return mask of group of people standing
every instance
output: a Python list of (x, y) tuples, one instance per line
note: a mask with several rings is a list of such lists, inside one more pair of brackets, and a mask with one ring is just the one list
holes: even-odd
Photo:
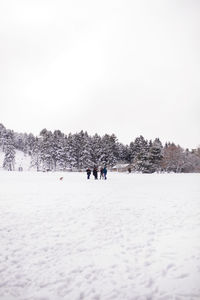
[[(99, 171), (97, 167), (95, 166), (93, 169), (93, 173), (90, 168), (87, 168), (86, 172), (87, 174), (87, 179), (90, 179), (90, 176), (92, 172), (95, 180), (96, 179), (97, 181), (98, 177), (98, 171)], [(107, 177), (107, 170), (106, 165), (103, 169), (101, 166), (100, 171), (100, 179), (105, 179), (106, 181)]]

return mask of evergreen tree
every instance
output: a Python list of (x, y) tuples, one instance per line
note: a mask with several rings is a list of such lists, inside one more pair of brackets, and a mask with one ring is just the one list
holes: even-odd
[(5, 155), (3, 163), (3, 168), (7, 170), (12, 171), (14, 170), (15, 160), (15, 151), (14, 144), (13, 140), (14, 132), (10, 130), (7, 130), (3, 132), (3, 150), (5, 153)]
[(15, 149), (17, 149), (21, 151), (26, 152), (24, 151), (25, 147), (25, 141), (24, 143), (25, 137), (24, 139), (25, 134), (19, 133), (14, 133), (14, 145)]
[(117, 144), (117, 139), (115, 135), (113, 133), (111, 136), (107, 134), (105, 134), (102, 139), (102, 154), (100, 160), (100, 162), (102, 165), (113, 166), (116, 164), (117, 160), (117, 147), (116, 142)]
[(74, 136), (70, 133), (67, 138), (67, 139), (65, 143), (65, 151), (66, 159), (66, 163), (69, 168), (72, 168), (76, 167), (76, 161), (74, 145)]
[(117, 162), (121, 162), (128, 163), (126, 162), (130, 163), (131, 159), (130, 158), (130, 153), (129, 148), (126, 144), (126, 146), (121, 143), (117, 143), (116, 145), (117, 149)]
[(57, 169), (61, 171), (65, 171), (68, 167), (67, 152), (67, 136), (66, 138), (63, 134), (63, 136), (59, 141), (59, 146), (57, 150)]
[(161, 171), (161, 162), (163, 158), (163, 147), (161, 142), (158, 137), (153, 142), (152, 144), (150, 141), (149, 148), (149, 172), (152, 173), (156, 171)]
[(6, 128), (2, 125), (4, 124), (0, 124), (0, 148), (1, 146), (3, 150), (4, 143), (4, 140), (6, 132)]
[(89, 137), (87, 132), (85, 132), (84, 137), (83, 143), (83, 147), (81, 152), (80, 161), (80, 165), (81, 169), (89, 167), (92, 167), (93, 165), (91, 151), (92, 153), (91, 142), (91, 138)]
[(31, 134), (25, 134), (24, 148), (23, 150), (25, 154), (31, 155), (32, 150), (35, 140), (35, 139), (34, 135), (30, 133)]
[(84, 132), (82, 131), (79, 133), (75, 133), (77, 134), (73, 135), (73, 151), (74, 163), (75, 161), (74, 167), (78, 169), (79, 170), (83, 168), (82, 154), (84, 145)]
[(92, 137), (91, 138), (91, 156), (92, 166), (97, 165), (97, 166), (101, 165), (101, 157), (103, 157), (103, 152), (102, 141), (101, 137), (97, 134), (96, 134)]
[(15, 150), (13, 145), (12, 144), (8, 144), (5, 148), (5, 157), (3, 163), (3, 168), (9, 171), (13, 171), (14, 170), (15, 160)]
[(59, 170), (64, 170), (65, 168), (66, 163), (65, 162), (64, 143), (64, 134), (59, 130), (55, 130), (52, 136), (52, 143), (51, 148), (52, 146), (51, 152), (51, 156), (53, 164), (53, 169), (54, 171)]
[(138, 147), (138, 142), (137, 144), (138, 139), (139, 138), (135, 139), (135, 141), (130, 143), (129, 150), (129, 156), (130, 162), (135, 164), (137, 159), (137, 155), (139, 154), (140, 149)]
[(51, 171), (55, 169), (54, 155), (53, 146), (53, 135), (51, 131), (47, 131), (46, 129), (43, 129), (40, 134), (41, 138), (41, 144), (40, 151), (42, 166), (43, 171)]
[(36, 138), (34, 143), (33, 145), (31, 157), (31, 166), (29, 167), (36, 167), (37, 171), (40, 171), (42, 162), (41, 155), (41, 138)]
[(147, 139), (146, 141), (142, 135), (141, 136), (136, 138), (134, 142), (130, 144), (130, 155), (132, 159), (132, 163), (134, 168), (134, 171), (139, 172), (145, 173), (149, 173), (150, 172), (149, 155), (149, 145)]

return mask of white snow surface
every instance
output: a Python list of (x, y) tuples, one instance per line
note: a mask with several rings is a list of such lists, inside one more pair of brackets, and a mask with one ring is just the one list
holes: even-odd
[[(1, 171), (0, 177), (0, 300), (59, 300), (63, 299), (76, 300), (80, 299), (109, 300), (200, 300), (200, 174), (128, 174), (108, 173), (108, 180), (86, 180), (86, 173), (48, 173), (26, 172), (9, 172)], [(60, 176), (65, 177), (61, 182)]]

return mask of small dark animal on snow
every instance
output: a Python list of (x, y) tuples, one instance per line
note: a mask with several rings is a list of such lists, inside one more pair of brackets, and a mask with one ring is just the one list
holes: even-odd
[(63, 177), (58, 178), (61, 180), (63, 180)]

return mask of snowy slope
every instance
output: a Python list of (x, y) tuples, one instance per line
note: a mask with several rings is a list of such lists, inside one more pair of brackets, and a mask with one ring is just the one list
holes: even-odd
[[(22, 151), (16, 150), (15, 159), (15, 170), (17, 171), (19, 167), (22, 167), (24, 171), (25, 171), (29, 170), (30, 166), (31, 159), (30, 156), (24, 154)], [(3, 164), (4, 158), (5, 155), (4, 152), (1, 151), (1, 148), (0, 150), (0, 170), (4, 169), (3, 168)]]
[(96, 299), (109, 300), (200, 300), (200, 174), (142, 175), (109, 173), (107, 181), (86, 180), (86, 173), (65, 173), (63, 181), (59, 181), (59, 173), (15, 172), (0, 172), (1, 189), (0, 194), (0, 300), (57, 300)]

